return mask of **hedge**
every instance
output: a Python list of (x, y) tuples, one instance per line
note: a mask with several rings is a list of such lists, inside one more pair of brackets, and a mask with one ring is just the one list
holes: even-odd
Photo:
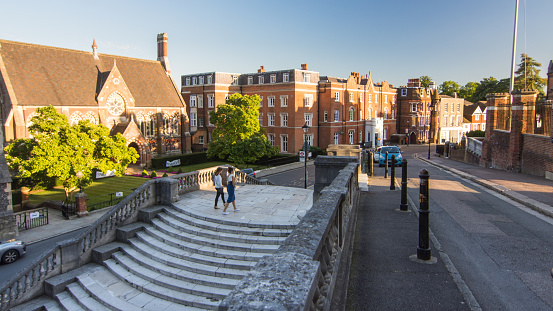
[(186, 154), (180, 155), (170, 156), (157, 158), (153, 158), (151, 162), (154, 169), (160, 169), (167, 168), (166, 163), (168, 161), (172, 161), (180, 159), (180, 165), (175, 166), (184, 166), (196, 164), (204, 163), (208, 161), (207, 152), (199, 152), (197, 153)]

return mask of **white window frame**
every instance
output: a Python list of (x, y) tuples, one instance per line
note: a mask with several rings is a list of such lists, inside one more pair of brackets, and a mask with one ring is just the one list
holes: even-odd
[(412, 103), (411, 106), (411, 112), (416, 112), (417, 110), (417, 105), (416, 103)]
[(350, 107), (349, 112), (349, 121), (354, 121), (354, 119), (355, 111), (353, 107)]
[(199, 80), (198, 81), (199, 83), (197, 84), (202, 85), (204, 84), (204, 77), (203, 76), (199, 76)]
[(384, 95), (384, 103), (388, 103), (388, 95)]
[(185, 82), (186, 80), (185, 84), (186, 86), (190, 85), (190, 77), (186, 77)]
[(349, 100), (350, 102), (354, 102), (354, 93), (352, 92), (350, 92)]
[(259, 125), (262, 126), (263, 124), (263, 113), (259, 113), (258, 122), (259, 120)]
[(384, 110), (384, 120), (387, 120), (388, 118), (388, 110), (387, 106)]
[(254, 84), (253, 83), (253, 76), (248, 76), (247, 84), (250, 85)]
[(267, 118), (268, 116), (268, 126), (275, 126), (275, 114), (273, 113), (268, 113)]
[(260, 104), (259, 102), (261, 108), (263, 105), (264, 96), (260, 96)]
[(275, 144), (275, 134), (271, 133), (269, 133), (268, 135), (267, 133), (267, 138), (271, 145), (274, 146)]
[(192, 77), (192, 85), (196, 85), (197, 83), (197, 77)]
[(348, 133), (349, 144), (351, 145), (354, 144), (354, 131), (352, 130), (351, 129)]
[(258, 84), (264, 84), (264, 77), (265, 76), (262, 75), (258, 76)]
[(197, 113), (193, 112), (191, 112), (190, 115), (190, 126), (193, 127), (197, 127)]
[(337, 102), (341, 101), (340, 100), (339, 92), (335, 92), (334, 96), (335, 94), (335, 101)]
[(391, 111), (391, 119), (395, 119), (395, 111), (393, 108)]
[(310, 83), (310, 74), (308, 73), (304, 73), (303, 76), (303, 82), (308, 83)]
[(281, 144), (281, 152), (288, 152), (288, 135), (280, 135)]
[(270, 83), (276, 83), (276, 74), (271, 74), (270, 77)]
[(339, 144), (339, 133), (335, 132), (334, 135), (333, 140), (334, 138), (334, 144), (337, 145)]
[(197, 97), (198, 103), (198, 108), (203, 108), (203, 93), (202, 95), (198, 95), (198, 99)]
[(304, 116), (305, 124), (310, 127), (314, 126), (312, 125), (313, 115), (312, 113), (311, 113), (305, 113)]
[(204, 121), (203, 117), (198, 117), (198, 127), (203, 127), (204, 125)]
[(289, 82), (289, 73), (283, 73), (283, 82)]
[(275, 96), (268, 96), (268, 107), (274, 107), (275, 105)]
[(407, 89), (402, 89), (401, 92), (401, 96), (407, 96)]
[(286, 113), (281, 113), (280, 116), (281, 121), (280, 123), (281, 127), (287, 127), (288, 125), (288, 114)]
[(213, 94), (209, 94), (207, 95), (208, 101), (208, 108), (214, 108), (214, 96)]
[(281, 95), (280, 98), (280, 106), (283, 107), (288, 107), (288, 95)]
[(372, 103), (372, 94), (368, 94), (368, 102), (371, 103)]
[(190, 98), (190, 107), (196, 107), (197, 105), (197, 96), (195, 95), (191, 95)]
[(233, 85), (237, 85), (238, 83), (238, 76), (234, 76), (232, 77), (233, 79), (232, 85), (233, 83)]
[(359, 96), (359, 102), (362, 103), (363, 101), (363, 93), (360, 93)]
[(313, 105), (313, 95), (311, 94), (304, 94), (304, 107), (312, 107)]
[(323, 118), (324, 121), (322, 122), (328, 122), (328, 112), (326, 111), (324, 111)]
[(208, 75), (207, 78), (207, 84), (211, 84), (213, 83), (213, 79), (212, 75)]
[(339, 116), (339, 110), (334, 110), (334, 122), (338, 122), (340, 121)]
[(202, 135), (200, 136), (198, 136), (198, 143), (200, 144), (204, 144), (204, 136)]

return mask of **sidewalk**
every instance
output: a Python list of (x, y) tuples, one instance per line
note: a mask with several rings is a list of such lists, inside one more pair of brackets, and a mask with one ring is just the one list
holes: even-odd
[(432, 156), (430, 160), (425, 157), (419, 157), (419, 159), (453, 173), (464, 178), (472, 181), (501, 194), (515, 201), (541, 213), (549, 217), (553, 217), (553, 180), (548, 180), (542, 177), (534, 176), (526, 174), (509, 172), (495, 169), (482, 167), (437, 156)]

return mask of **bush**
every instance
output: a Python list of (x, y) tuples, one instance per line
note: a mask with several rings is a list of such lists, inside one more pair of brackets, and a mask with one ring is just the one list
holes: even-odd
[(161, 176), (164, 177), (168, 177), (168, 175), (169, 174), (165, 173)]
[(200, 152), (196, 153), (171, 156), (156, 158), (152, 159), (152, 167), (155, 169), (162, 169), (167, 168), (166, 163), (168, 161), (172, 161), (180, 159), (180, 166), (186, 166), (196, 164), (204, 163), (209, 161), (207, 156), (207, 152)]
[(151, 178), (157, 177), (157, 173), (154, 171), (152, 171), (152, 173), (150, 175)]
[(183, 172), (182, 168), (180, 166), (178, 170), (177, 169), (177, 174), (182, 174)]
[(312, 158), (316, 158), (319, 155), (326, 155), (326, 151), (316, 146), (310, 146), (310, 148), (309, 150), (312, 154)]
[(468, 137), (485, 137), (485, 132), (480, 130), (472, 130), (474, 131), (470, 131), (465, 135)]
[(141, 173), (141, 176), (148, 176), (149, 175), (147, 171), (146, 170), (142, 170), (144, 171)]

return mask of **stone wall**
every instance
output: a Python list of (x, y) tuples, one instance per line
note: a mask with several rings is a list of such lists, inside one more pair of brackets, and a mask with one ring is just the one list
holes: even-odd
[(521, 172), (533, 175), (544, 176), (549, 179), (553, 179), (553, 142), (550, 137), (530, 134), (523, 134), (523, 140)]

